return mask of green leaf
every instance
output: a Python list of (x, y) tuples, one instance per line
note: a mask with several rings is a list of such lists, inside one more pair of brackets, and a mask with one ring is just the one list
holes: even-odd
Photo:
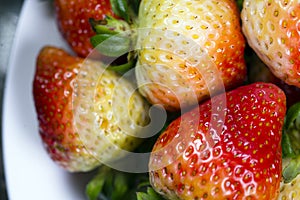
[(111, 200), (118, 200), (122, 199), (127, 192), (128, 192), (130, 184), (130, 180), (128, 176), (124, 173), (118, 173), (115, 175), (114, 182), (114, 190), (111, 197)]
[(283, 127), (282, 146), (283, 156), (284, 158), (288, 157), (292, 158), (297, 156), (300, 155), (300, 102), (298, 102), (290, 107), (287, 112), (285, 119), (284, 128)]
[(139, 8), (140, 2), (140, 0), (128, 0), (128, 4), (132, 10), (134, 14), (134, 15), (138, 15)]
[(101, 54), (112, 57), (118, 57), (124, 54), (129, 52), (131, 44), (131, 40), (130, 37), (122, 35), (123, 34), (110, 35), (112, 34), (99, 34), (92, 37), (91, 38), (91, 42), (92, 44)]
[(151, 199), (147, 193), (139, 192), (137, 194), (137, 200), (150, 200)]
[(243, 1), (245, 0), (236, 0), (239, 10), (241, 11), (243, 7)]
[(96, 46), (101, 45), (102, 42), (106, 40), (112, 36), (114, 35), (108, 34), (99, 34), (97, 35), (96, 35), (92, 37), (91, 37), (90, 41), (91, 39), (91, 43), (94, 47), (98, 47)]
[(290, 158), (295, 156), (295, 153), (292, 147), (290, 139), (288, 135), (284, 133), (283, 132), (282, 139), (282, 154), (283, 158)]
[(283, 170), (283, 174), (284, 182), (289, 182), (293, 180), (299, 173), (300, 175), (300, 102), (298, 102), (290, 107), (287, 112), (285, 119), (285, 120), (282, 139), (282, 143), (283, 161), (285, 161), (290, 158), (291, 158), (288, 163), (286, 167)]
[(124, 64), (118, 65), (111, 65), (108, 67), (107, 68), (107, 69), (115, 71), (119, 73), (123, 73), (127, 72), (127, 71), (135, 66), (135, 60), (130, 60), (129, 62)]
[(287, 130), (294, 127), (298, 129), (300, 129), (300, 102), (299, 102), (295, 104), (290, 107), (287, 113), (285, 121), (285, 127)]
[(108, 176), (106, 175), (109, 173), (110, 169), (104, 166), (101, 166), (98, 173), (87, 185), (86, 190), (86, 194), (89, 200), (97, 200), (97, 198), (102, 190), (105, 182), (106, 181)]
[(283, 169), (283, 174), (284, 182), (286, 183), (291, 182), (299, 173), (300, 175), (300, 156), (296, 156), (298, 157), (291, 159), (287, 166)]
[(102, 199), (110, 199), (110, 196), (111, 198), (113, 191), (114, 193), (114, 184), (113, 186), (114, 181), (115, 171), (110, 171), (112, 172), (105, 175), (108, 176), (108, 177), (103, 188), (102, 193), (101, 191), (102, 197), (106, 197)]
[(149, 180), (148, 173), (129, 173), (115, 170), (106, 166), (101, 166), (98, 171), (94, 178), (89, 182), (86, 188), (86, 194), (89, 200), (117, 200), (121, 199), (136, 200), (137, 198), (136, 193), (140, 191), (144, 191), (144, 188), (139, 187), (140, 183)]
[(160, 195), (157, 193), (156, 193), (154, 189), (150, 187), (147, 188), (147, 193), (141, 192), (137, 192), (137, 200), (164, 200), (164, 198)]
[(125, 21), (129, 22), (130, 20), (128, 13), (129, 13), (128, 9), (128, 5), (126, 0), (110, 0), (110, 1), (112, 8), (113, 12), (118, 16), (124, 19)]
[(140, 183), (139, 182), (138, 188), (141, 188), (150, 186), (150, 184), (149, 179), (148, 179), (144, 181)]

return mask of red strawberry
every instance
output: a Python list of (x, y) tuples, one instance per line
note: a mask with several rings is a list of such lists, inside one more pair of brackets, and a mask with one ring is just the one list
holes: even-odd
[(249, 44), (261, 59), (271, 70), (275, 76), (279, 78), (288, 84), (300, 87), (300, 48), (299, 50), (300, 42), (299, 22), (300, 14), (300, 10), (299, 1), (293, 0), (275, 0), (271, 1), (263, 0), (244, 0), (242, 12), (241, 16), (242, 16), (243, 31)]
[[(53, 47), (45, 47), (40, 52), (37, 59), (36, 71), (33, 84), (33, 94), (35, 106), (39, 123), (39, 131), (43, 142), (48, 152), (52, 159), (64, 168), (70, 171), (87, 171), (92, 169), (104, 162), (112, 161), (119, 158), (124, 155), (123, 149), (128, 151), (132, 150), (140, 144), (141, 139), (135, 137), (138, 132), (138, 126), (144, 126), (148, 121), (147, 108), (147, 104), (137, 92), (133, 92), (134, 88), (127, 80), (121, 79), (116, 73), (102, 69), (103, 64), (99, 62), (86, 60), (77, 57), (73, 57), (63, 50)], [(118, 101), (122, 101), (122, 106), (120, 104)]]
[(186, 200), (203, 199), (229, 199), (274, 200), (278, 197), (282, 170), (281, 149), (281, 133), (286, 109), (284, 92), (274, 85), (266, 83), (257, 83), (240, 87), (227, 93), (216, 96), (172, 122), (159, 138), (154, 146), (150, 159), (150, 181), (155, 190), (169, 199), (182, 199)]
[(55, 10), (57, 18), (57, 22), (60, 30), (62, 34), (68, 43), (78, 56), (84, 57), (88, 56), (93, 49), (89, 39), (96, 34), (95, 33), (92, 28), (89, 22), (89, 19), (92, 18), (96, 20), (103, 20), (107, 14), (114, 17), (110, 2), (109, 0), (87, 0), (89, 1), (81, 0), (55, 0)]

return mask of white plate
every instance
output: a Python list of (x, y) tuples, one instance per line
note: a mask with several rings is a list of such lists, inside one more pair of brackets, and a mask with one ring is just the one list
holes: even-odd
[(65, 42), (58, 31), (54, 17), (52, 1), (28, 0), (24, 4), (20, 17), (15, 39), (10, 58), (6, 80), (4, 98), (3, 123), (3, 134), (4, 164), (7, 187), (10, 200), (80, 200), (85, 199), (84, 191), (87, 181), (91, 178), (91, 174), (71, 174), (65, 171), (55, 164), (46, 153), (38, 133), (38, 125), (33, 102), (32, 87), (36, 58), (39, 51), (44, 45), (53, 45), (69, 50)]

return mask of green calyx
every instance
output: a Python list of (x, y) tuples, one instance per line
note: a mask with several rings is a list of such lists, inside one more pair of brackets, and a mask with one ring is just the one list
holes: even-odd
[[(134, 23), (138, 10), (140, 0), (110, 0), (110, 4), (115, 15), (119, 17), (118, 19), (111, 16), (107, 16), (102, 20), (98, 20), (90, 19), (90, 23), (96, 35), (90, 38), (91, 43), (93, 47), (103, 55), (109, 57), (113, 58), (114, 62), (107, 68), (115, 71), (120, 73), (124, 73), (135, 66), (136, 60), (136, 54), (133, 49), (134, 49), (136, 41), (136, 34), (132, 27), (136, 24)], [(119, 59), (120, 57), (124, 58), (127, 54), (127, 59)], [(122, 60), (122, 63), (119, 61)]]
[(134, 193), (132, 194), (131, 190), (135, 183), (134, 180), (135, 180), (134, 176), (136, 176), (134, 174), (130, 174), (123, 172), (117, 171), (106, 166), (101, 166), (98, 172), (95, 176), (87, 185), (86, 190), (86, 194), (89, 200), (108, 199), (112, 200), (127, 199), (131, 199), (131, 197), (136, 195)]
[(148, 187), (146, 192), (137, 192), (137, 200), (164, 200), (164, 198), (154, 191), (154, 189), (150, 187)]
[(124, 0), (110, 0), (110, 3), (112, 7), (113, 12), (118, 16), (123, 18), (125, 21), (129, 22), (130, 18), (128, 13), (129, 13), (128, 5), (126, 1)]
[(92, 19), (90, 19), (90, 23), (96, 33), (96, 35), (92, 37), (91, 38), (91, 44), (102, 54), (106, 56), (114, 57), (118, 57), (128, 52), (129, 52), (132, 47), (132, 40), (131, 36), (130, 27), (126, 22), (122, 20), (118, 20), (112, 17), (106, 16), (104, 20), (96, 21)]
[(300, 153), (300, 102), (297, 103), (290, 107), (286, 115), (283, 129), (282, 144), (283, 157), (286, 158), (292, 158), (297, 157)]
[(124, 73), (126, 72), (130, 69), (134, 67), (136, 62), (135, 60), (130, 60), (126, 63), (117, 65), (113, 65), (113, 64), (107, 67), (107, 69), (115, 71), (120, 73)]
[[(91, 44), (103, 55), (110, 57), (115, 58), (116, 63), (111, 63), (108, 68), (120, 73), (124, 73), (130, 69), (135, 66), (136, 58), (135, 52), (133, 52), (136, 40), (135, 39), (135, 32), (131, 30), (131, 28), (128, 23), (123, 20), (116, 19), (112, 17), (107, 16), (104, 20), (96, 21), (91, 19), (90, 22), (93, 28), (96, 33), (96, 35), (90, 38)], [(125, 57), (126, 55), (126, 61), (122, 61), (122, 63), (117, 62), (118, 58)]]
[(300, 102), (299, 102), (291, 106), (287, 112), (283, 129), (282, 142), (282, 151), (283, 161), (288, 163), (287, 164), (283, 170), (283, 174), (284, 182), (289, 182), (293, 180), (299, 173), (300, 175)]
[(97, 34), (103, 34), (114, 35), (130, 29), (130, 27), (128, 23), (123, 20), (114, 18), (110, 16), (104, 16), (106, 17), (102, 20), (98, 20), (98, 21), (91, 18), (90, 21), (90, 23), (93, 29), (96, 33)]
[(245, 0), (236, 0), (237, 5), (240, 11), (242, 10), (243, 6), (243, 1)]
[(86, 190), (86, 195), (89, 200), (118, 200), (122, 199), (135, 200), (163, 200), (163, 198), (151, 188), (149, 181), (148, 173), (140, 173), (142, 174), (122, 172), (115, 170), (106, 166), (101, 166), (98, 171), (96, 175), (91, 179), (87, 185)]
[(110, 3), (112, 7), (114, 14), (120, 17), (126, 21), (127, 23), (131, 24), (132, 22), (136, 17), (137, 16), (140, 2), (140, 0), (110, 0)]

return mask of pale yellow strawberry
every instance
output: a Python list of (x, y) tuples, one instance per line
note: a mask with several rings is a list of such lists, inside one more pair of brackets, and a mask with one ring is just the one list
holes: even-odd
[(138, 34), (137, 49), (139, 50), (136, 71), (137, 79), (140, 91), (151, 103), (163, 105), (168, 110), (176, 110), (196, 103), (227, 88), (232, 88), (242, 83), (246, 74), (246, 69), (244, 59), (244, 52), (245, 42), (240, 28), (239, 15), (235, 1), (227, 0), (202, 0), (198, 1), (186, 0), (173, 0), (169, 1), (163, 0), (142, 0), (139, 11)]
[(300, 8), (298, 0), (244, 0), (243, 7), (241, 15), (243, 32), (249, 44), (260, 58), (270, 69), (274, 75), (288, 84), (300, 87), (300, 49), (299, 51), (300, 41), (299, 23), (300, 15)]

